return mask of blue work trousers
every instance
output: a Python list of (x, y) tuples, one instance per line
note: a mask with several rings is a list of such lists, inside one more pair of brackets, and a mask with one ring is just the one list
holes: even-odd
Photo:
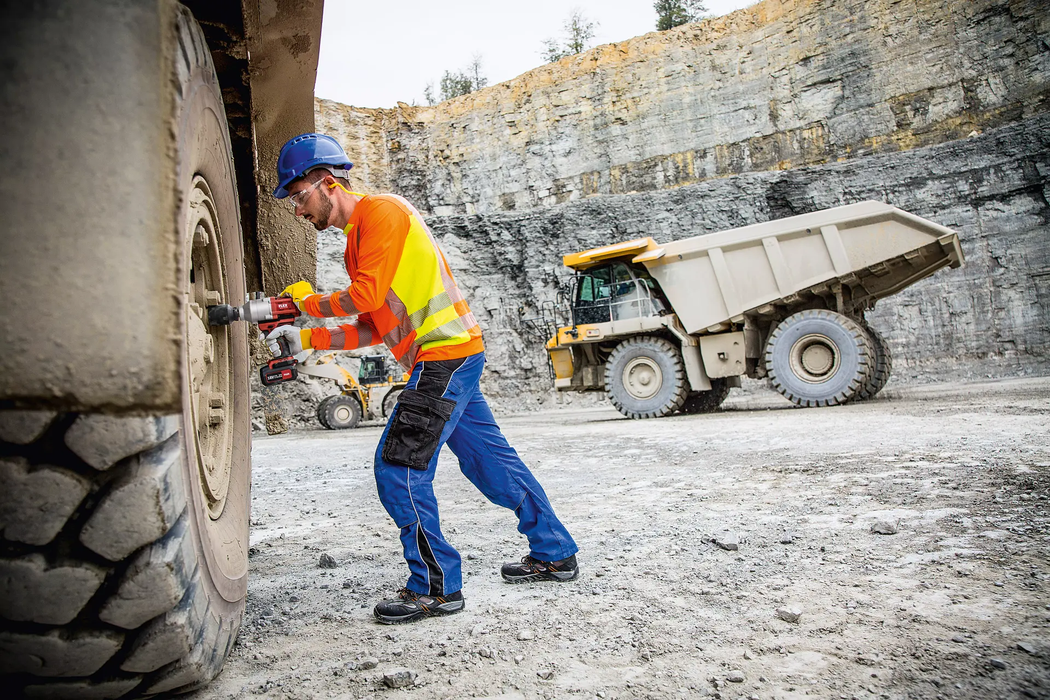
[(461, 557), (442, 535), (433, 484), (440, 447), (446, 443), (459, 460), (460, 470), (492, 503), (514, 510), (519, 519), (518, 530), (528, 538), (531, 556), (544, 561), (557, 561), (575, 554), (579, 548), (557, 517), (542, 487), (502, 434), (480, 389), (479, 382), (484, 364), (484, 354), (480, 353), (460, 360), (424, 361), (416, 363), (406, 388), (455, 401), (455, 406), (440, 435), (440, 442), (425, 470), (392, 464), (383, 458), (384, 449), (401, 405), (392, 413), (375, 453), (375, 474), (380, 500), (401, 532), (400, 537), (410, 572), (406, 588), (423, 595), (442, 596), (461, 590), (462, 585)]

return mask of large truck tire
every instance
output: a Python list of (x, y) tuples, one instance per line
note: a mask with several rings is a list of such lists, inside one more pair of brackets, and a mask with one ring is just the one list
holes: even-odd
[(860, 325), (848, 317), (828, 310), (818, 309), (799, 312), (781, 321), (774, 330), (766, 346), (765, 357), (766, 368), (773, 387), (797, 406), (827, 406), (841, 404), (855, 398), (870, 379), (875, 365), (875, 353), (870, 336)]
[(331, 430), (332, 426), (327, 423), (327, 410), (328, 404), (338, 395), (333, 395), (324, 398), (318, 405), (316, 412), (316, 416), (320, 424), (325, 428)]
[(390, 390), (384, 397), (382, 401), (382, 405), (383, 417), (388, 418), (391, 416), (396, 406), (398, 398), (404, 388), (397, 387)]
[(356, 398), (345, 395), (330, 396), (325, 402), (325, 419), (323, 423), (327, 428), (334, 430), (351, 429), (356, 427), (361, 420), (363, 412), (362, 407)]
[(707, 413), (717, 410), (728, 396), (731, 388), (725, 378), (711, 380), (712, 389), (688, 395), (679, 411), (684, 414), (694, 414)]
[(892, 357), (890, 349), (883, 337), (874, 329), (865, 324), (864, 328), (869, 335), (875, 354), (874, 368), (868, 381), (860, 391), (858, 396), (859, 400), (871, 399), (883, 389), (888, 381), (892, 372)]
[(216, 329), (203, 323), (207, 304), (243, 302), (245, 294), (238, 198), (223, 103), (204, 36), (188, 9), (172, 6), (178, 42), (172, 74), (177, 155), (174, 177), (178, 207), (179, 267), (183, 302), (181, 412), (171, 415), (123, 416), (0, 410), (0, 544), (0, 684), (15, 696), (115, 698), (188, 691), (207, 683), (220, 671), (240, 628), (246, 596), (250, 483), (250, 440), (247, 330), (244, 323)]
[(606, 392), (614, 406), (626, 416), (635, 419), (661, 417), (669, 415), (680, 409), (687, 396), (687, 381), (683, 362), (678, 347), (663, 338), (644, 336), (625, 340), (613, 350), (606, 364), (605, 373)]

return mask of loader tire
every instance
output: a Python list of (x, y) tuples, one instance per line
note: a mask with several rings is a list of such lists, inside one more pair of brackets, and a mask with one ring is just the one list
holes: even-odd
[(353, 397), (345, 395), (332, 396), (326, 401), (325, 414), (325, 426), (332, 430), (351, 429), (356, 427), (360, 422), (363, 412), (361, 404)]
[(711, 379), (712, 390), (689, 395), (683, 403), (680, 412), (686, 414), (696, 414), (713, 412), (718, 409), (728, 396), (731, 388), (725, 379)]
[(891, 352), (883, 337), (874, 329), (869, 326), (865, 325), (865, 329), (869, 335), (875, 352), (875, 361), (871, 377), (859, 393), (858, 400), (864, 400), (871, 399), (881, 391), (888, 381), (892, 372), (892, 357)]
[(626, 416), (636, 419), (662, 417), (672, 414), (682, 406), (687, 394), (687, 383), (683, 361), (677, 347), (669, 341), (658, 337), (644, 336), (625, 340), (612, 351), (606, 364), (605, 375), (606, 392), (614, 406)]
[(386, 394), (382, 402), (383, 417), (388, 418), (392, 415), (398, 399), (403, 389), (402, 388), (394, 388)]
[(176, 135), (175, 202), (179, 202), (172, 247), (182, 276), (177, 292), (183, 299), (178, 340), (182, 350), (181, 411), (170, 415), (117, 416), (105, 414), (0, 410), (0, 683), (11, 697), (72, 697), (115, 698), (189, 691), (208, 683), (221, 669), (241, 627), (247, 581), (250, 450), (248, 342), (245, 323), (214, 329), (203, 322), (210, 303), (241, 303), (245, 294), (238, 198), (222, 97), (202, 31), (186, 7), (171, 5), (177, 43), (172, 53), (172, 128)]
[(857, 397), (872, 375), (875, 364), (875, 350), (870, 336), (858, 323), (845, 316), (828, 310), (818, 309), (799, 312), (781, 321), (774, 330), (766, 346), (765, 361), (767, 372), (773, 387), (796, 405), (810, 407), (842, 404)]
[(316, 416), (319, 423), (325, 428), (331, 430), (332, 426), (327, 423), (327, 409), (329, 402), (337, 397), (339, 395), (333, 395), (324, 398), (318, 405), (316, 412)]

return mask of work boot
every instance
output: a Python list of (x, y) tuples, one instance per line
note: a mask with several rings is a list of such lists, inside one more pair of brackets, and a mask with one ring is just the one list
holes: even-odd
[(501, 569), (502, 578), (507, 582), (514, 583), (549, 580), (559, 582), (568, 582), (577, 578), (579, 571), (575, 555), (559, 561), (543, 561), (535, 558), (530, 555), (526, 555), (518, 562), (504, 564)]
[(410, 622), (421, 618), (458, 613), (464, 609), (465, 603), (461, 591), (456, 592), (442, 596), (430, 596), (417, 593), (406, 588), (402, 588), (398, 593), (398, 598), (382, 600), (374, 607), (374, 616), (380, 622), (386, 624), (394, 624)]

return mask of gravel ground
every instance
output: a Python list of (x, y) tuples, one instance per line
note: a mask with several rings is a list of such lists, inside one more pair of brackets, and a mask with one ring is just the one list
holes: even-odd
[[(580, 546), (581, 577), (573, 583), (504, 584), (498, 566), (527, 553), (512, 513), (487, 502), (458, 471), (453, 454), (444, 451), (435, 483), (447, 537), (464, 555), (466, 611), (399, 627), (375, 624), (370, 613), (377, 598), (394, 592), (407, 577), (396, 530), (376, 497), (370, 461), (382, 428), (374, 426), (344, 432), (308, 431), (255, 439), (251, 577), (244, 629), (221, 677), (193, 698), (418, 698), (969, 698), (1050, 697), (1050, 378), (898, 388), (891, 384), (875, 401), (825, 409), (795, 409), (769, 391), (735, 392), (717, 414), (630, 422), (610, 408), (551, 411), (501, 418), (504, 431), (539, 478)], [(321, 567), (322, 554), (334, 559), (335, 568)]]

